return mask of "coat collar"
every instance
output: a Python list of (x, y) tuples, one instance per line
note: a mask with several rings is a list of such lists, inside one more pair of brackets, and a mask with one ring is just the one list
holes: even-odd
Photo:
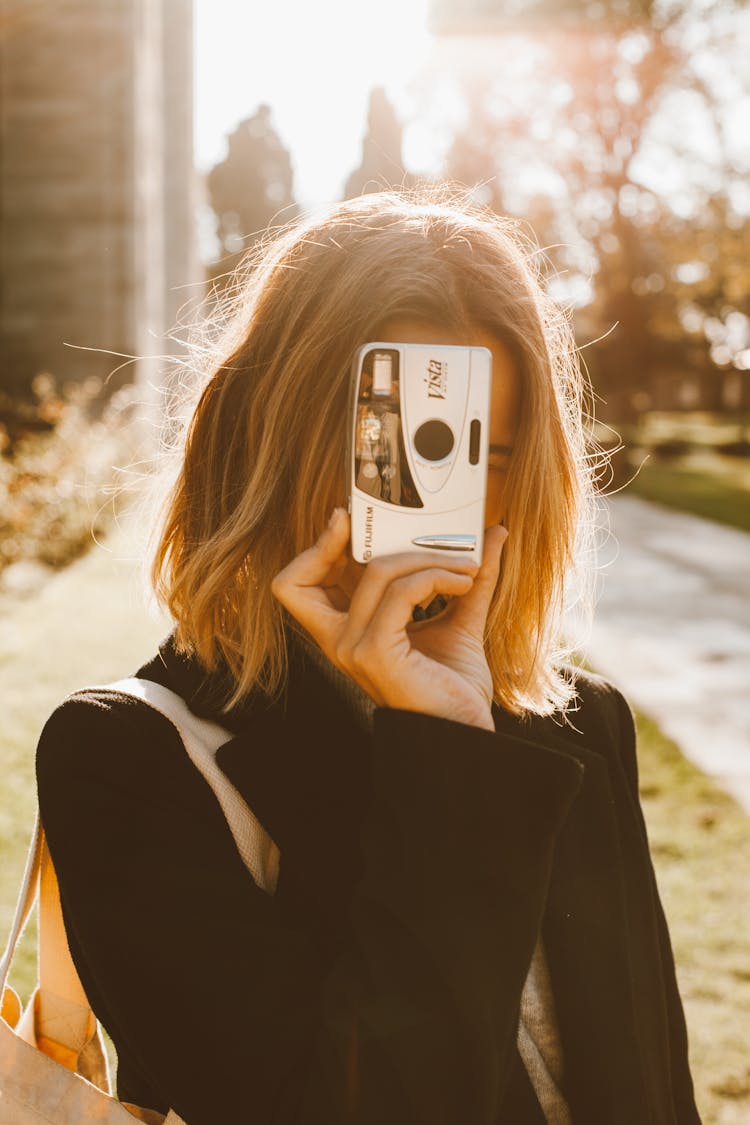
[(234, 734), (249, 724), (258, 707), (262, 705), (259, 694), (255, 693), (229, 713), (222, 713), (221, 707), (231, 687), (231, 677), (226, 663), (222, 661), (217, 671), (211, 673), (195, 657), (178, 652), (175, 642), (175, 632), (171, 631), (159, 645), (157, 654), (138, 669), (136, 675), (160, 683), (179, 694), (195, 714), (202, 718), (210, 719)]
[(542, 930), (565, 1057), (565, 1088), (575, 1122), (631, 1125), (636, 1120), (675, 1124), (667, 1081), (670, 1066), (661, 957), (656, 931), (658, 907), (649, 852), (636, 796), (630, 791), (622, 756), (626, 751), (614, 692), (603, 679), (588, 674), (581, 677), (579, 710), (564, 727), (549, 718), (535, 717), (523, 725), (503, 711), (494, 717), (498, 732), (536, 741), (574, 757), (584, 767), (582, 784), (557, 839)]

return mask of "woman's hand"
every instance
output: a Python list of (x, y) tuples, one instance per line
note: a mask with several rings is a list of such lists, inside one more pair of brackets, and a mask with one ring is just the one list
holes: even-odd
[[(349, 602), (338, 582), (347, 565), (350, 518), (343, 509), (336, 509), (326, 530), (312, 547), (298, 555), (272, 580), (271, 592), (310, 634), (330, 660), (353, 679), (380, 706), (417, 711), (494, 730), (491, 712), (493, 685), (484, 650), (483, 633), (489, 606), (498, 578), (502, 548), (508, 532), (495, 526), (486, 531), (482, 568), (467, 560), (441, 556), (428, 560), (423, 554), (405, 553), (375, 559), (367, 565)], [(450, 601), (438, 618), (413, 623), (413, 607), (429, 602), (438, 594), (449, 595)]]

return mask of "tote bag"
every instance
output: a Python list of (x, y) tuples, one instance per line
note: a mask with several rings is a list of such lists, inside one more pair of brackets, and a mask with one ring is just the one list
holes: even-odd
[[(38, 813), (10, 934), (0, 965), (0, 1125), (81, 1125), (90, 1121), (110, 1125), (133, 1125), (134, 1118), (150, 1125), (186, 1125), (173, 1109), (167, 1115), (118, 1101), (112, 1094), (109, 1073), (100, 1027), (82, 987), (67, 944), (56, 876)], [(279, 849), (215, 762), (215, 751), (233, 736), (224, 727), (194, 715), (180, 696), (159, 684), (133, 677), (80, 690), (72, 695), (89, 690), (120, 692), (140, 699), (163, 714), (176, 727), (191, 760), (212, 789), (222, 809), (240, 855), (257, 885), (267, 893), (275, 893), (280, 861)], [(38, 983), (24, 1011), (17, 995), (7, 983), (12, 958), (35, 901), (39, 906)]]

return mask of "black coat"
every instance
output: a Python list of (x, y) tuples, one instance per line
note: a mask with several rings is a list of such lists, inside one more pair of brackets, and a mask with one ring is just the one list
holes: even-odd
[(39, 739), (37, 767), (41, 812), (58, 878), (71, 951), (89, 999), (117, 1047), (119, 1098), (164, 1111), (171, 1106), (191, 1125), (543, 1125), (544, 1119), (516, 1049), (520, 997), (537, 937), (544, 936), (566, 1066), (564, 1087), (576, 1125), (694, 1125), (698, 1120), (688, 1066), (685, 1023), (639, 804), (633, 721), (621, 694), (597, 676), (581, 676), (576, 731), (545, 717), (525, 723), (495, 707), (496, 733), (420, 713), (377, 708), (370, 738), (342, 696), (294, 642), (286, 699), (269, 707), (255, 697), (228, 717), (215, 711), (216, 679), (205, 683), (196, 664), (176, 655), (170, 637), (137, 673), (180, 692), (196, 713), (217, 719), (234, 733), (216, 759), (281, 849), (281, 868), (275, 896), (257, 889), (236, 850), (218, 804), (168, 720), (136, 699), (99, 693), (66, 701), (52, 713)]

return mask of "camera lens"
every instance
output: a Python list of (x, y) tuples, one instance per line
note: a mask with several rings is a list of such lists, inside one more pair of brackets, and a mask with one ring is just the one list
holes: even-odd
[(417, 453), (426, 461), (440, 461), (446, 458), (452, 451), (454, 444), (454, 436), (452, 431), (446, 423), (438, 419), (431, 419), (419, 426), (414, 435), (414, 446)]

